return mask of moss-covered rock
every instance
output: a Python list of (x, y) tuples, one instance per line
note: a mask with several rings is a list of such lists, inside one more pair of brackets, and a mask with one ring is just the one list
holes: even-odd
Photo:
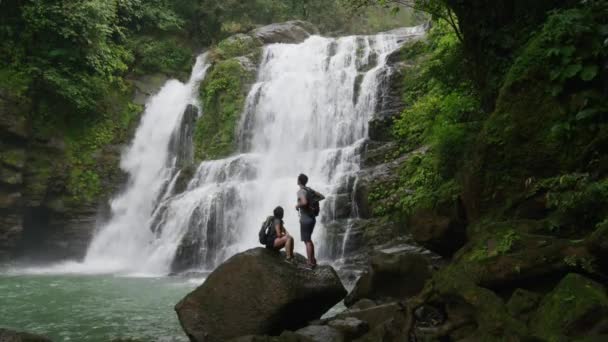
[(255, 75), (253, 71), (248, 69), (235, 57), (215, 63), (205, 80), (200, 89), (200, 94), (203, 105), (204, 111), (201, 117), (197, 122), (194, 135), (195, 159), (200, 161), (224, 157), (234, 152), (236, 148), (236, 140), (235, 135), (241, 112), (244, 106), (248, 85), (252, 82)]
[(598, 283), (578, 274), (572, 273), (564, 277), (550, 294), (544, 298), (531, 323), (533, 332), (541, 338), (552, 341), (567, 341), (568, 337), (583, 336), (589, 333), (596, 324), (608, 317), (608, 298), (605, 287)]
[(260, 56), (262, 43), (261, 41), (254, 37), (246, 34), (237, 34), (221, 41), (213, 51), (216, 58), (224, 60), (235, 57), (250, 55), (256, 59)]
[(529, 319), (530, 314), (536, 309), (540, 301), (541, 297), (539, 294), (524, 289), (518, 288), (513, 293), (507, 303), (507, 308), (509, 312), (512, 316), (521, 320), (525, 322)]
[(22, 169), (25, 164), (26, 156), (26, 152), (24, 148), (9, 146), (0, 145), (0, 149), (2, 152), (0, 155), (0, 164), (16, 169)]
[(408, 252), (402, 253), (389, 253), (379, 252), (372, 256), (369, 269), (361, 275), (354, 288), (344, 300), (345, 305), (351, 306), (361, 299), (366, 298), (378, 301), (386, 301), (389, 299), (404, 299), (416, 295), (423, 287), (428, 278), (431, 276), (431, 268), (429, 259), (422, 255)]

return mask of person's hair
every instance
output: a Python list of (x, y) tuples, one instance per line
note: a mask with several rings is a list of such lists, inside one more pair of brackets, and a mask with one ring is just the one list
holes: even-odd
[(274, 210), (273, 213), (274, 217), (281, 219), (284, 217), (284, 210), (281, 206), (277, 206)]
[(306, 185), (308, 181), (308, 177), (304, 174), (300, 174), (298, 177), (298, 183), (304, 186), (306, 186)]

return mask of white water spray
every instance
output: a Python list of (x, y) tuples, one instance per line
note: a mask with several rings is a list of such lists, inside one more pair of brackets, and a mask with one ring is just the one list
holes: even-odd
[[(200, 57), (187, 84), (171, 81), (150, 101), (131, 147), (123, 156), (122, 167), (131, 175), (127, 189), (112, 202), (112, 219), (93, 239), (83, 265), (88, 272), (129, 272), (163, 274), (192, 268), (208, 270), (235, 253), (258, 245), (257, 232), (262, 221), (278, 204), (285, 208), (287, 229), (299, 241), (299, 226), (297, 213), (294, 207), (297, 189), (296, 180), (298, 173), (307, 173), (311, 187), (328, 195), (312, 239), (323, 249), (324, 224), (335, 218), (336, 201), (341, 195), (351, 199), (352, 184), (360, 165), (360, 151), (367, 136), (368, 122), (378, 107), (378, 89), (391, 71), (387, 64), (387, 57), (409, 37), (422, 35), (422, 28), (412, 28), (371, 36), (355, 36), (336, 38), (311, 37), (301, 44), (274, 44), (265, 47), (256, 83), (251, 88), (241, 119), (238, 135), (239, 153), (229, 158), (202, 162), (185, 192), (173, 196), (164, 189), (173, 187), (177, 171), (169, 146), (170, 138), (177, 130), (186, 105), (194, 101), (196, 88), (208, 67)], [(296, 243), (297, 249), (302, 249), (302, 243)]]
[(188, 104), (195, 104), (199, 85), (209, 66), (206, 60), (206, 53), (197, 58), (189, 81), (185, 84), (175, 80), (168, 81), (157, 94), (149, 100), (131, 146), (126, 150), (121, 159), (121, 168), (128, 173), (129, 179), (125, 190), (111, 202), (111, 219), (95, 236), (90, 245), (82, 267), (90, 271), (108, 272), (125, 271), (147, 272), (156, 270), (155, 261), (150, 259), (150, 255), (163, 248), (149, 228), (149, 222), (152, 213), (175, 171), (175, 157), (170, 154), (169, 144), (173, 135), (177, 134), (183, 114)]

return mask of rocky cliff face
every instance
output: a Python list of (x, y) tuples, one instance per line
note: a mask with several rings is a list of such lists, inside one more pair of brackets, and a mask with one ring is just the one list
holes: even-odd
[(321, 252), (328, 258), (335, 259), (342, 257), (358, 267), (366, 264), (371, 253), (377, 248), (387, 248), (413, 243), (407, 235), (403, 223), (374, 214), (374, 207), (378, 207), (384, 199), (380, 198), (370, 201), (371, 191), (379, 184), (389, 183), (398, 176), (398, 170), (409, 161), (409, 154), (394, 159), (394, 155), (399, 155), (399, 147), (393, 138), (392, 127), (394, 118), (400, 114), (404, 107), (402, 96), (404, 77), (409, 71), (412, 61), (401, 56), (415, 43), (415, 40), (407, 43), (388, 57), (388, 68), (378, 89), (378, 102), (373, 116), (369, 124), (369, 138), (362, 150), (361, 170), (342, 186), (331, 206), (326, 207), (325, 217), (331, 217), (326, 223), (330, 248)]
[[(92, 179), (83, 178), (83, 184), (70, 184), (73, 168), (69, 154), (67, 137), (57, 133), (43, 136), (35, 132), (29, 114), (33, 104), (23, 98), (16, 98), (9, 93), (0, 94), (0, 260), (23, 259), (27, 261), (46, 262), (68, 258), (78, 258), (83, 256), (98, 221), (102, 220), (107, 209), (109, 199), (120, 187), (124, 180), (124, 175), (118, 166), (123, 145), (127, 143), (128, 134), (121, 136), (117, 133), (112, 143), (98, 148), (91, 156), (91, 164), (83, 169), (94, 168), (96, 177)], [(143, 105), (147, 96), (155, 93), (165, 81), (167, 76), (158, 75), (131, 80), (135, 104)], [(89, 186), (92, 182), (100, 191), (90, 198), (83, 198), (74, 191), (77, 186)], [(134, 129), (134, 119), (129, 130)]]

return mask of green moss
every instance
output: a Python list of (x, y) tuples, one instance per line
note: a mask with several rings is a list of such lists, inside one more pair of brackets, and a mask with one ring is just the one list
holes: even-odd
[(539, 294), (526, 290), (518, 288), (513, 293), (507, 303), (507, 307), (511, 315), (516, 318), (522, 318), (527, 317), (529, 313), (533, 312), (537, 307), (540, 301), (541, 297)]
[(217, 62), (213, 67), (200, 89), (201, 100), (204, 110), (202, 117), (197, 122), (194, 135), (195, 158), (199, 160), (206, 160), (224, 157), (235, 151), (235, 135), (240, 114), (244, 107), (246, 86), (252, 79), (254, 75), (243, 67), (239, 61), (234, 58)]
[(105, 148), (109, 145), (126, 141), (136, 118), (143, 108), (130, 102), (130, 96), (128, 91), (115, 91), (111, 98), (112, 108), (106, 108), (106, 111), (95, 120), (92, 120), (85, 125), (78, 123), (73, 123), (66, 131), (66, 161), (69, 165), (66, 176), (66, 182), (65, 186), (71, 196), (68, 199), (71, 204), (90, 203), (101, 195), (114, 189), (102, 188), (102, 180), (110, 180), (116, 173), (117, 164), (113, 161), (109, 162), (104, 161)]
[(466, 159), (465, 154), (474, 139), (475, 133), (479, 128), (479, 123), (473, 120), (479, 117), (480, 102), (472, 87), (461, 72), (463, 62), (461, 45), (453, 31), (444, 24), (437, 24), (430, 32), (427, 39), (408, 44), (400, 52), (401, 57), (408, 65), (403, 71), (403, 100), (405, 108), (399, 117), (394, 120), (392, 131), (400, 147), (400, 153), (412, 153), (412, 155), (399, 171), (399, 178), (391, 184), (381, 184), (370, 193), (370, 203), (381, 201), (381, 205), (374, 208), (376, 215), (398, 212), (407, 216), (418, 208), (432, 208), (446, 202), (452, 203), (460, 190), (460, 185), (456, 178), (459, 170)]
[(24, 196), (36, 202), (43, 200), (49, 187), (49, 181), (55, 172), (58, 160), (62, 157), (54, 151), (49, 151), (42, 149), (35, 148), (29, 150), (25, 171), (24, 169)]
[[(526, 336), (527, 330), (526, 325), (516, 320), (510, 315), (504, 302), (492, 291), (476, 285), (475, 278), (462, 267), (455, 265), (451, 265), (434, 274), (432, 281), (429, 285), (439, 299), (449, 301), (451, 306), (461, 306), (460, 311), (469, 312), (473, 317), (477, 326), (474, 335), (476, 340), (485, 341), (511, 340), (515, 337)], [(431, 301), (438, 298), (430, 298)]]
[(8, 148), (10, 147), (0, 145), (2, 152), (0, 155), (0, 163), (11, 167), (20, 169), (24, 166), (26, 157), (24, 149), (14, 148)]
[(477, 241), (476, 246), (468, 255), (468, 261), (478, 261), (500, 255), (503, 255), (511, 252), (515, 245), (521, 238), (518, 233), (513, 229), (509, 229), (489, 235), (487, 238), (480, 239)]
[(217, 46), (214, 52), (217, 58), (219, 58), (223, 60), (238, 56), (253, 55), (256, 60), (261, 54), (261, 43), (249, 35), (241, 34), (237, 34), (221, 41)]
[(608, 297), (603, 286), (578, 274), (571, 273), (563, 278), (553, 291), (544, 298), (532, 322), (532, 329), (537, 336), (550, 341), (559, 341), (566, 340), (564, 336), (581, 336), (587, 333), (589, 329), (593, 327), (593, 323), (600, 319), (608, 313)]

